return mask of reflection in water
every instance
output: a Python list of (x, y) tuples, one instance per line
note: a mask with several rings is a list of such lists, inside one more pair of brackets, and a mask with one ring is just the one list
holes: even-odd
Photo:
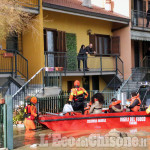
[[(61, 138), (65, 136), (66, 138), (72, 137), (76, 138), (76, 139), (80, 137), (87, 137), (91, 134), (99, 134), (102, 136), (104, 136), (109, 133), (110, 130), (106, 130), (88, 131), (76, 131), (54, 132), (49, 129), (40, 129), (36, 131), (33, 131), (25, 132), (24, 128), (14, 128), (14, 148), (20, 150), (27, 149), (31, 149), (30, 146), (31, 145), (35, 144), (40, 145), (40, 143), (43, 141), (41, 140), (48, 141), (48, 144), (44, 144), (45, 147), (38, 146), (38, 147), (34, 149), (40, 150), (59, 149), (66, 149), (66, 148), (54, 148), (52, 145), (52, 135), (55, 134), (55, 135), (59, 134), (60, 135), (61, 133)], [(140, 128), (121, 129), (117, 129), (117, 131), (123, 132), (127, 133), (129, 137), (147, 138), (146, 148), (145, 146), (144, 149), (144, 150), (149, 149), (150, 149), (149, 138), (150, 140), (150, 127), (142, 127)], [(107, 148), (107, 147), (103, 149), (109, 149), (111, 150), (116, 149), (120, 150), (128, 149), (133, 150), (131, 149), (139, 150), (143, 149), (143, 147), (135, 147), (137, 148), (132, 147), (126, 148), (128, 147), (116, 148)], [(78, 147), (73, 147), (71, 148), (67, 148), (68, 149), (79, 150), (80, 150), (80, 148)], [(82, 147), (81, 150), (86, 149), (86, 150), (91, 149), (93, 148), (85, 147), (83, 149)], [(98, 148), (94, 148), (94, 150), (97, 149), (101, 149), (97, 147)]]

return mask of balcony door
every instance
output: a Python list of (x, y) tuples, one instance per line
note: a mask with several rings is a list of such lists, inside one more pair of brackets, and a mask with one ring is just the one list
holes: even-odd
[(49, 67), (62, 67), (66, 66), (64, 65), (65, 60), (63, 59), (65, 59), (66, 49), (65, 36), (65, 32), (61, 31), (57, 31), (56, 29), (44, 29), (44, 45), (46, 60), (45, 59), (46, 63), (46, 66)]
[(52, 53), (48, 53), (48, 59), (47, 57), (48, 61), (47, 59), (48, 67), (54, 67), (54, 50), (55, 52), (54, 47), (54, 43), (55, 45), (54, 40), (54, 32), (50, 31), (47, 31), (47, 51)]

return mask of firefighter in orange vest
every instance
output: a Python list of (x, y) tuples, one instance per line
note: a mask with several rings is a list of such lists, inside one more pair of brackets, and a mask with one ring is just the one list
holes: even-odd
[(117, 100), (116, 98), (112, 98), (111, 102), (112, 101), (111, 105), (109, 105), (109, 112), (112, 113), (122, 112), (123, 110), (123, 106), (121, 104), (121, 100)]
[(130, 104), (126, 106), (130, 109), (131, 112), (136, 112), (140, 110), (141, 101), (139, 96), (140, 95), (135, 92), (132, 92), (131, 94), (132, 98), (130, 100)]
[(37, 109), (35, 105), (37, 102), (37, 98), (36, 97), (32, 97), (30, 100), (30, 104), (26, 106), (24, 110), (25, 114), (25, 119), (24, 124), (26, 128), (26, 130), (35, 130), (36, 128), (34, 121), (37, 116)]
[(71, 89), (71, 92), (69, 98), (69, 103), (71, 103), (74, 110), (75, 111), (82, 111), (82, 114), (84, 114), (84, 100), (88, 97), (88, 93), (87, 92), (84, 88), (80, 87), (80, 83), (77, 79), (74, 83), (74, 87), (76, 88)]

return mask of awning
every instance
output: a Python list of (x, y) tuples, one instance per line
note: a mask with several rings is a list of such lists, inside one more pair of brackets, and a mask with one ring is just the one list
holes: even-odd
[(150, 41), (150, 32), (136, 31), (131, 30), (131, 39), (134, 40), (146, 41)]

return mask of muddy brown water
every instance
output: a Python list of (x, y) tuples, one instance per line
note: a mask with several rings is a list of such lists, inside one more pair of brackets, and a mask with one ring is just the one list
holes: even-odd
[[(89, 135), (100, 135), (101, 137), (102, 138), (106, 136), (110, 138), (109, 134), (110, 130), (106, 130), (88, 131), (79, 131), (55, 132), (48, 129), (39, 128), (37, 131), (32, 131), (26, 132), (24, 128), (22, 127), (14, 127), (14, 149), (21, 150), (48, 150), (52, 149), (55, 150), (61, 150), (65, 149), (70, 150), (89, 150), (94, 149), (99, 150), (97, 149), (112, 150), (144, 150), (149, 150), (150, 148), (150, 127), (133, 128), (127, 129), (117, 129), (113, 132), (119, 132), (126, 133), (128, 137), (130, 137), (132, 141), (131, 143), (133, 143), (130, 145), (117, 145), (117, 144), (113, 146), (104, 145), (91, 145), (89, 144), (90, 138), (89, 140)], [(58, 145), (57, 141), (55, 141), (54, 137), (59, 137), (59, 141), (63, 142)], [(138, 139), (139, 144), (134, 144), (134, 138)], [(68, 141), (73, 138), (73, 143), (70, 145)], [(117, 135), (115, 134), (111, 134), (111, 136), (114, 136), (117, 140), (117, 138), (121, 138), (119, 137), (115, 137)], [(77, 141), (78, 142), (80, 143), (78, 145)]]

